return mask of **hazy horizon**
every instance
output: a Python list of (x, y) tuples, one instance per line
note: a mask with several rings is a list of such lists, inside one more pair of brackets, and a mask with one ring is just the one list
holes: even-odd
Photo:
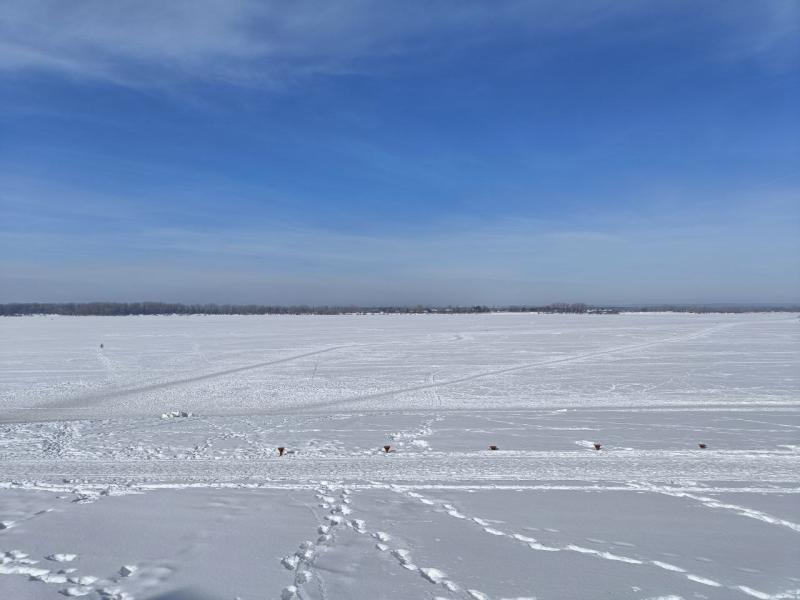
[[(27, 307), (42, 305), (55, 307), (105, 305), (112, 307), (140, 304), (187, 307), (245, 308), (249, 307), (283, 309), (302, 308), (312, 312), (287, 313), (271, 312), (260, 313), (244, 312), (177, 313), (183, 315), (189, 314), (236, 315), (275, 315), (288, 314), (319, 315), (350, 314), (346, 312), (340, 313), (314, 312), (327, 309), (364, 310), (411, 311), (414, 315), (417, 309), (440, 311), (448, 309), (458, 310), (460, 314), (471, 314), (470, 309), (486, 309), (490, 312), (523, 313), (527, 311), (510, 309), (557, 309), (564, 306), (564, 311), (555, 310), (556, 313), (569, 314), (575, 311), (566, 310), (569, 306), (581, 305), (586, 309), (618, 309), (622, 311), (642, 309), (665, 309), (706, 309), (710, 312), (732, 310), (741, 310), (746, 313), (750, 308), (754, 312), (779, 310), (794, 312), (800, 310), (800, 302), (779, 303), (767, 302), (653, 302), (631, 303), (597, 303), (574, 300), (563, 300), (544, 303), (488, 304), (457, 302), (446, 304), (421, 303), (331, 304), (310, 304), (306, 303), (276, 304), (256, 302), (245, 303), (227, 302), (184, 302), (141, 299), (112, 301), (98, 300), (53, 302), (47, 301), (27, 301), (0, 303), (0, 307), (22, 306)], [(167, 312), (123, 312), (110, 314), (99, 314), (91, 313), (86, 316), (163, 315)], [(24, 311), (21, 315), (47, 314)], [(14, 313), (1, 312), (0, 316), (14, 316)], [(388, 314), (404, 314), (401, 312), (391, 312)], [(55, 314), (70, 314), (57, 312)], [(76, 316), (84, 314), (79, 312)]]

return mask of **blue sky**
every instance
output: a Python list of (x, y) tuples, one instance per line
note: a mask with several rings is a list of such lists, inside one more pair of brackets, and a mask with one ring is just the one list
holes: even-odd
[(800, 302), (800, 4), (792, 0), (753, 2), (310, 2), (63, 2), (10, 0), (0, 10), (0, 301), (151, 300), (205, 302), (408, 304), (487, 303)]

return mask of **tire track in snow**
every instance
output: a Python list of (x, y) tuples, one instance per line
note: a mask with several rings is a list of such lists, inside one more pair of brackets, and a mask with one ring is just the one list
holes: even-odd
[(667, 343), (691, 341), (719, 330), (745, 324), (746, 322), (740, 323), (725, 323), (713, 326), (688, 335), (671, 337), (642, 343), (588, 352), (536, 362), (490, 370), (436, 382), (421, 384), (332, 400), (304, 404), (296, 409), (297, 411), (320, 408), (326, 408), (344, 404), (358, 403), (379, 398), (393, 396), (398, 394), (444, 387), (493, 376), (558, 364), (577, 362), (593, 358), (648, 348)]
[(73, 403), (79, 403), (83, 406), (94, 405), (110, 400), (118, 399), (138, 394), (192, 384), (198, 382), (271, 366), (352, 347), (354, 345), (343, 345), (253, 364), (221, 370), (210, 373), (116, 390), (100, 391), (65, 399), (42, 405), (37, 408), (71, 408)]

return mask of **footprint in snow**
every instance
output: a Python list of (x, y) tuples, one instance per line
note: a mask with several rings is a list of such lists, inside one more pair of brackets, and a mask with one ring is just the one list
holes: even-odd
[(419, 570), (423, 578), (434, 584), (438, 584), (447, 578), (446, 574), (440, 570), (435, 568), (420, 568)]
[(434, 505), (435, 502), (426, 498), (422, 495), (418, 493), (411, 491), (406, 492), (408, 496), (413, 498), (424, 504), (429, 505)]
[(677, 572), (687, 572), (683, 568), (661, 561), (654, 560), (650, 562), (656, 566), (665, 570)]
[(333, 524), (337, 525), (341, 524), (343, 521), (343, 517), (338, 515), (328, 515), (324, 518)]
[(359, 533), (366, 533), (366, 526), (365, 521), (358, 519), (353, 519), (349, 523), (352, 528)]
[(691, 574), (686, 576), (689, 580), (706, 585), (712, 587), (721, 587), (721, 584), (713, 580), (703, 577)]
[(411, 562), (411, 558), (409, 550), (400, 549), (392, 550), (392, 555), (398, 560), (403, 567), (411, 571), (415, 571), (419, 568)]
[(67, 575), (58, 573), (53, 574), (49, 571), (43, 574), (33, 575), (29, 575), (29, 580), (34, 581), (38, 581), (46, 583), (63, 584), (69, 582)]
[(313, 542), (307, 541), (302, 543), (299, 550), (295, 552), (295, 556), (301, 560), (308, 561), (314, 556), (314, 546)]
[(445, 580), (441, 583), (447, 590), (454, 593), (459, 591), (459, 589), (458, 585), (453, 582), (449, 580)]
[(50, 561), (59, 562), (71, 562), (77, 558), (77, 554), (61, 553), (56, 553), (46, 556), (45, 558)]
[(559, 548), (552, 547), (541, 544), (537, 542), (533, 542), (528, 544), (529, 547), (534, 550), (553, 552), (561, 551)]
[(90, 587), (80, 586), (73, 586), (60, 590), (60, 594), (70, 597), (77, 597), (86, 596), (94, 592), (94, 589)]

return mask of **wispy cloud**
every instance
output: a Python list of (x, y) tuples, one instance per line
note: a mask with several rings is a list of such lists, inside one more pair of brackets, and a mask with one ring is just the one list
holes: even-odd
[[(658, 7), (639, 2), (603, 0), (591, 3), (507, 1), (494, 3), (445, 1), (388, 3), (363, 0), (278, 2), (242, 0), (141, 0), (61, 2), (57, 0), (7, 0), (0, 11), (0, 69), (9, 72), (42, 72), (131, 86), (161, 86), (192, 82), (223, 82), (241, 85), (280, 86), (315, 74), (334, 74), (370, 70), (378, 59), (433, 50), (447, 51), (512, 35), (542, 36), (573, 31), (633, 17), (645, 17), (636, 27), (657, 36), (668, 13), (700, 11), (695, 3), (674, 2)], [(797, 46), (791, 42), (798, 30), (798, 4), (790, 0), (771, 0), (755, 3), (704, 3), (702, 18), (719, 21), (727, 34), (719, 36), (718, 55), (733, 58), (756, 56), (770, 59), (796, 58)]]

